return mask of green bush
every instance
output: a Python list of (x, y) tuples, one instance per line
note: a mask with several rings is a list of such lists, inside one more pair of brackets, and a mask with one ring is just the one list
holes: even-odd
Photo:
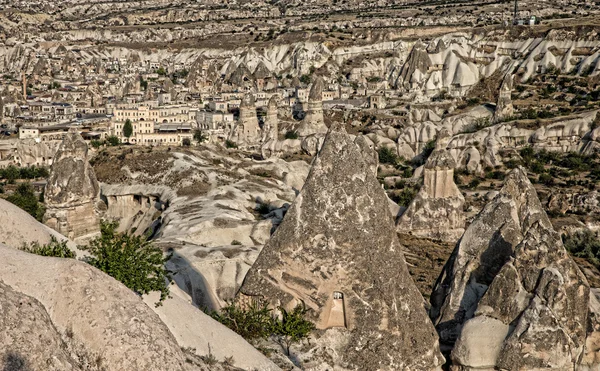
[(572, 233), (572, 234), (562, 236), (563, 243), (568, 252), (577, 257), (584, 258), (589, 261), (595, 266), (600, 269), (600, 241), (596, 235), (591, 231), (586, 229)]
[(238, 148), (237, 144), (234, 142), (230, 140), (226, 140), (225, 143), (226, 148)]
[(402, 206), (408, 207), (416, 195), (418, 190), (412, 187), (404, 187), (399, 193), (391, 195), (391, 199), (399, 205)]
[(106, 139), (107, 143), (111, 146), (116, 146), (120, 144), (121, 143), (120, 139), (116, 136), (108, 136)]
[(286, 351), (288, 356), (290, 355), (290, 346), (308, 337), (315, 328), (315, 325), (311, 322), (305, 319), (305, 317), (308, 311), (303, 302), (301, 305), (297, 305), (291, 312), (286, 311), (283, 307), (278, 307), (282, 315), (281, 319), (275, 319), (273, 326), (273, 332), (279, 339), (280, 343), (286, 347)]
[(394, 150), (388, 147), (383, 146), (378, 149), (379, 161), (380, 163), (389, 164), (395, 166), (399, 163), (399, 158), (397, 154), (396, 154)]
[(285, 139), (298, 139), (299, 135), (298, 135), (297, 131), (291, 130), (292, 131), (287, 131), (285, 135)]
[(215, 311), (209, 314), (213, 318), (240, 335), (249, 341), (268, 338), (273, 332), (273, 321), (272, 312), (266, 303), (260, 304), (253, 302), (249, 307), (243, 308), (233, 303), (231, 303), (225, 307), (221, 308), (219, 312)]
[(20, 208), (24, 210), (39, 221), (42, 221), (45, 210), (44, 206), (40, 203), (39, 204), (38, 198), (35, 194), (34, 190), (30, 183), (21, 183), (17, 188), (14, 193), (7, 197), (6, 200), (14, 204)]
[(37, 242), (34, 242), (29, 245), (24, 244), (22, 250), (38, 255), (43, 256), (55, 257), (64, 258), (75, 258), (76, 254), (71, 250), (67, 246), (66, 240), (59, 242), (53, 235), (51, 238), (51, 242), (45, 245), (41, 245)]
[(281, 307), (277, 307), (281, 313), (281, 318), (274, 315), (272, 311), (266, 303), (251, 302), (253, 303), (247, 307), (243, 307), (236, 304), (232, 303), (223, 308), (218, 312), (214, 311), (209, 313), (211, 317), (229, 328), (243, 337), (250, 342), (260, 339), (266, 339), (274, 335), (286, 349), (287, 354), (289, 355), (291, 345), (306, 339), (315, 328), (313, 323), (305, 319), (308, 310), (304, 304), (297, 305), (292, 311), (288, 311)]
[(135, 236), (116, 232), (117, 223), (103, 223), (101, 227), (101, 235), (92, 240), (85, 249), (91, 254), (85, 261), (116, 279), (135, 292), (140, 295), (147, 294), (152, 291), (159, 291), (161, 295), (158, 305), (169, 295), (169, 284), (171, 280), (171, 272), (165, 268), (164, 263), (169, 260), (171, 256), (164, 257), (161, 250), (141, 236)]

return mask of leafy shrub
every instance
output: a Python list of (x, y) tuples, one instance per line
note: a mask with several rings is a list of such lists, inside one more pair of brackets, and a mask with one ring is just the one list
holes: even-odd
[(392, 200), (398, 204), (398, 205), (408, 207), (416, 195), (418, 190), (412, 187), (405, 187), (398, 193), (391, 196)]
[(105, 143), (99, 140), (91, 140), (90, 142), (91, 146), (95, 148), (96, 149), (100, 148), (100, 147)]
[(111, 146), (117, 146), (121, 143), (119, 138), (116, 136), (108, 136), (106, 139), (107, 143)]
[(471, 181), (468, 185), (469, 188), (475, 188), (479, 186), (481, 182), (479, 178), (475, 178), (471, 180)]
[(6, 198), (6, 200), (14, 204), (28, 213), (39, 221), (42, 221), (45, 210), (44, 206), (38, 201), (38, 197), (36, 197), (34, 190), (30, 183), (21, 183), (17, 188), (15, 192)]
[(390, 164), (395, 166), (399, 163), (399, 158), (397, 154), (396, 154), (394, 150), (388, 147), (383, 146), (378, 149), (379, 161), (381, 163)]
[(285, 139), (298, 139), (299, 135), (298, 135), (297, 131), (291, 130), (292, 131), (287, 131), (285, 135)]
[(266, 339), (274, 335), (286, 349), (288, 356), (290, 353), (290, 346), (295, 343), (307, 338), (316, 327), (313, 323), (305, 319), (308, 310), (303, 303), (295, 307), (292, 311), (288, 311), (281, 307), (277, 307), (281, 313), (281, 318), (276, 317), (266, 303), (261, 303), (254, 302), (245, 308), (232, 302), (218, 312), (214, 311), (208, 314), (213, 318), (237, 333), (250, 342), (260, 339)]
[(182, 141), (182, 145), (188, 147), (191, 145), (191, 140), (188, 138), (184, 138)]
[(242, 244), (241, 242), (237, 240), (233, 240), (231, 243), (231, 245), (242, 245)]
[(165, 268), (164, 263), (169, 260), (171, 256), (164, 257), (162, 251), (143, 237), (130, 235), (116, 232), (117, 223), (103, 223), (101, 227), (101, 235), (92, 240), (85, 249), (91, 254), (85, 261), (121, 282), (139, 295), (146, 294), (152, 291), (159, 291), (161, 295), (158, 305), (169, 295), (169, 284), (171, 280), (171, 272)]
[(596, 235), (591, 231), (586, 229), (572, 233), (572, 234), (562, 236), (563, 243), (566, 249), (573, 255), (577, 257), (584, 258), (600, 269), (600, 241)]
[(38, 255), (43, 256), (55, 257), (64, 258), (75, 258), (76, 254), (71, 250), (67, 246), (66, 240), (60, 242), (52, 235), (50, 243), (41, 246), (38, 242), (34, 242), (29, 245), (24, 244), (22, 250)]
[(236, 148), (238, 147), (236, 143), (230, 140), (226, 140), (225, 143), (226, 148)]
[(216, 320), (240, 335), (249, 341), (268, 338), (273, 332), (273, 322), (272, 311), (266, 303), (259, 304), (253, 302), (249, 307), (243, 308), (233, 303), (231, 303), (225, 307), (221, 308), (220, 312), (213, 312), (209, 315)]
[(288, 356), (290, 355), (290, 346), (294, 343), (298, 342), (308, 337), (315, 328), (314, 324), (304, 318), (308, 311), (303, 302), (301, 305), (297, 305), (290, 313), (280, 306), (279, 308), (283, 317), (279, 320), (275, 319), (273, 326), (273, 332), (279, 339), (280, 343), (286, 347), (286, 351)]

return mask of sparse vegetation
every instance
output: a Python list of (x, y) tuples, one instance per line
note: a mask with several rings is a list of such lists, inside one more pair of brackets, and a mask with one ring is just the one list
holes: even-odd
[(600, 240), (596, 234), (589, 230), (587, 229), (562, 236), (563, 243), (568, 252), (572, 254), (573, 256), (583, 258), (587, 260), (600, 269)]
[(226, 140), (225, 143), (226, 148), (238, 148), (237, 144), (234, 142), (230, 140)]
[(305, 318), (308, 312), (304, 304), (297, 305), (293, 310), (288, 311), (281, 307), (277, 308), (282, 315), (278, 317), (266, 303), (253, 302), (245, 307), (235, 303), (231, 303), (217, 312), (215, 311), (210, 314), (213, 318), (237, 333), (250, 342), (254, 342), (259, 339), (265, 339), (274, 336), (286, 350), (287, 354), (290, 355), (290, 346), (307, 338), (315, 328), (314, 324)]
[(32, 242), (30, 245), (24, 244), (21, 249), (27, 252), (42, 256), (54, 257), (65, 258), (75, 258), (76, 254), (72, 250), (68, 248), (66, 240), (59, 242), (53, 235), (49, 244), (41, 245), (37, 242)]

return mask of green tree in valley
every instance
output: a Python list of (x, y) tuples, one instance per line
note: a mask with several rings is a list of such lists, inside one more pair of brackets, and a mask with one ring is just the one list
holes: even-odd
[(152, 291), (159, 291), (161, 295), (159, 303), (166, 299), (169, 293), (169, 284), (171, 280), (171, 272), (166, 269), (164, 263), (170, 259), (170, 255), (164, 257), (163, 252), (144, 237), (116, 232), (118, 223), (103, 223), (101, 227), (101, 235), (90, 242), (86, 249), (91, 255), (86, 262), (113, 277), (138, 294), (147, 294)]

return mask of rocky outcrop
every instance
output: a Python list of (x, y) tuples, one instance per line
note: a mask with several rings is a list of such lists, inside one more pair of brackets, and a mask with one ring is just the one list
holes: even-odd
[(261, 150), (261, 154), (264, 160), (265, 159), (270, 157), (276, 152), (275, 148), (276, 144), (279, 140), (278, 115), (278, 95), (273, 95), (268, 102), (266, 119), (263, 126), (263, 134)]
[(78, 364), (66, 351), (66, 347), (45, 308), (35, 299), (14, 290), (0, 280), (0, 362), (0, 369), (5, 370), (43, 370), (54, 371), (81, 370)]
[(231, 138), (234, 142), (243, 147), (257, 145), (260, 140), (260, 129), (257, 116), (254, 96), (250, 93), (247, 93), (243, 98), (240, 105), (239, 120), (232, 133)]
[(96, 202), (98, 201), (99, 187), (94, 171), (88, 161), (88, 148), (86, 143), (77, 132), (69, 132), (64, 139), (57, 151), (48, 181), (45, 188), (45, 199), (47, 210), (44, 219), (44, 223), (55, 230), (71, 239), (75, 239), (92, 235), (99, 232), (99, 220), (96, 210)]
[(435, 148), (424, 167), (424, 180), (423, 185), (414, 199), (399, 220), (397, 226), (398, 231), (404, 233), (408, 232), (418, 236), (452, 242), (456, 242), (464, 232), (465, 220), (463, 209), (464, 197), (454, 182), (454, 170), (456, 163), (446, 148), (450, 138), (449, 134), (445, 129), (439, 133)]
[(323, 134), (327, 133), (327, 127), (324, 122), (322, 97), (324, 88), (323, 78), (319, 76), (315, 80), (309, 93), (308, 103), (308, 107), (305, 118), (303, 120), (298, 129), (298, 134), (301, 136), (307, 136), (315, 134)]
[(61, 242), (65, 237), (48, 227), (40, 223), (25, 211), (5, 200), (0, 199), (0, 242), (14, 248), (21, 248), (24, 244), (28, 245), (34, 242), (41, 244), (45, 244), (50, 243), (52, 236)]
[(493, 118), (493, 122), (501, 122), (511, 117), (514, 113), (514, 109), (511, 96), (513, 88), (513, 75), (508, 72), (505, 76), (501, 86), (497, 103)]
[(309, 309), (309, 317), (319, 329), (325, 330), (324, 338), (332, 336), (337, 339), (321, 342), (319, 346), (334, 348), (334, 359), (326, 361), (348, 369), (379, 369), (438, 370), (444, 362), (439, 351), (436, 334), (423, 308), (423, 300), (409, 274), (395, 231), (386, 196), (375, 176), (376, 160), (375, 155), (365, 156), (366, 143), (356, 143), (347, 133), (331, 131), (328, 135), (314, 163), (304, 186), (279, 227), (265, 246), (247, 275), (238, 295), (239, 300), (264, 300), (273, 305), (291, 308), (302, 303)]
[(69, 341), (75, 351), (85, 355), (108, 370), (189, 370), (193, 369), (186, 361), (183, 352), (173, 336), (155, 313), (133, 292), (117, 281), (85, 263), (71, 259), (49, 258), (30, 254), (0, 245), (0, 253), (4, 261), (0, 268), (0, 278), (15, 290), (37, 300), (43, 306), (57, 331), (62, 334), (68, 334)]
[(508, 177), (502, 190), (482, 211), (466, 231), (443, 270), (432, 295), (431, 315), (445, 345), (451, 346), (456, 339), (451, 355), (454, 370), (496, 369), (519, 370), (551, 369), (556, 370), (571, 370), (580, 362), (584, 349), (588, 319), (589, 287), (585, 278), (565, 251), (559, 236), (553, 229), (524, 170), (516, 168)]

